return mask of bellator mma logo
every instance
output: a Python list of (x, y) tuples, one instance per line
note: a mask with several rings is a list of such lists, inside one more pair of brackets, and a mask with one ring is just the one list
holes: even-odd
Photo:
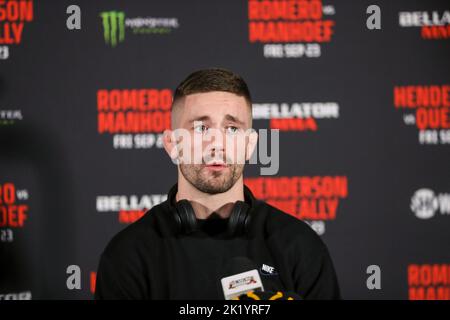
[(248, 26), (249, 38), (249, 43), (264, 43), (263, 51), (265, 58), (286, 58), (321, 57), (321, 43), (325, 43), (330, 42), (334, 31), (335, 22), (330, 19), (324, 19), (324, 15), (335, 15), (335, 10), (333, 6), (323, 6), (321, 0), (248, 0), (248, 18), (249, 22)]
[(15, 184), (8, 182), (9, 183), (0, 184), (0, 242), (14, 242), (14, 234), (13, 229), (23, 228), (28, 216), (29, 207), (27, 204), (21, 203), (29, 199), (29, 193), (26, 189), (17, 190)]
[(450, 12), (449, 10), (441, 12), (436, 11), (428, 12), (424, 11), (408, 12), (399, 12), (399, 23), (400, 27), (420, 27), (422, 39), (430, 39), (445, 40), (450, 38)]
[(33, 8), (33, 0), (21, 0), (23, 1), (12, 0), (6, 1), (0, 0), (0, 59), (9, 59), (9, 47), (6, 45), (18, 45), (21, 43), (25, 22), (32, 22), (34, 17)]
[(418, 140), (420, 144), (434, 145), (439, 144), (450, 144), (450, 115), (449, 111), (450, 105), (450, 85), (422, 85), (400, 86), (395, 86), (393, 94), (394, 105), (396, 109), (412, 110), (414, 113), (405, 113), (403, 116), (404, 123), (407, 125), (414, 125), (418, 130)]
[(172, 102), (172, 93), (170, 89), (116, 89), (110, 90), (100, 89), (97, 93), (98, 127), (98, 134), (113, 134), (113, 147), (116, 149), (146, 149), (154, 147), (162, 148), (162, 134), (166, 129), (170, 129), (170, 110)]
[(270, 120), (270, 129), (278, 129), (281, 131), (318, 131), (318, 120), (325, 119), (339, 119), (339, 105), (335, 102), (323, 102), (310, 103), (306, 102), (304, 103), (294, 103), (290, 104), (286, 103), (267, 103), (253, 104), (253, 120)]
[(336, 220), (339, 199), (346, 199), (348, 195), (348, 182), (346, 176), (320, 176), (308, 177), (294, 176), (292, 177), (282, 177), (270, 178), (266, 177), (250, 178), (244, 178), (245, 183), (252, 191), (256, 198), (260, 199), (277, 208), (289, 214), (310, 224), (313, 229), (320, 235), (325, 232), (324, 221)]
[(127, 196), (123, 195), (103, 196), (97, 196), (96, 201), (96, 208), (97, 212), (105, 213), (107, 212), (118, 213), (118, 219), (120, 223), (127, 224), (135, 222), (139, 219), (150, 209), (154, 206), (159, 204), (167, 199), (167, 195), (154, 194), (156, 195), (144, 195), (140, 197), (135, 195)]

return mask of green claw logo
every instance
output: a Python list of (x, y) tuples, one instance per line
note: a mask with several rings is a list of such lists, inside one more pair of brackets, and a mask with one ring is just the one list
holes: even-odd
[(102, 19), (105, 43), (111, 45), (112, 47), (116, 47), (118, 43), (123, 42), (125, 37), (125, 13), (118, 11), (109, 11), (107, 12), (101, 12), (100, 16)]

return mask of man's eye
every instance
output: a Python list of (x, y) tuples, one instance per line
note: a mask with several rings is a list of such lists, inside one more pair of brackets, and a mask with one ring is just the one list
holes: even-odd
[(237, 133), (239, 129), (237, 127), (233, 126), (229, 126), (228, 128), (227, 126), (227, 133), (231, 133), (232, 134)]
[(202, 133), (206, 132), (208, 128), (204, 125), (199, 125), (195, 127), (194, 126), (194, 131), (197, 133)]

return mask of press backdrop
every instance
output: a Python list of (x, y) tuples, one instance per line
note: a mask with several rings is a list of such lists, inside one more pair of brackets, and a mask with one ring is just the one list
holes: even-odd
[[(92, 299), (99, 256), (111, 237), (141, 216), (148, 209), (164, 200), (168, 190), (177, 180), (176, 169), (161, 146), (161, 134), (170, 124), (170, 104), (174, 87), (192, 71), (209, 67), (226, 67), (242, 75), (249, 85), (254, 102), (254, 125), (256, 129), (279, 129), (280, 149), (278, 174), (263, 176), (259, 169), (269, 165), (249, 165), (245, 172), (246, 182), (256, 196), (307, 222), (324, 239), (333, 257), (344, 299), (392, 299), (437, 298), (450, 299), (450, 45), (450, 7), (447, 1), (236, 1), (81, 1), (0, 1), (0, 299)], [(380, 9), (381, 29), (368, 29), (366, 20), (378, 10), (366, 8), (375, 4)], [(80, 269), (81, 289), (68, 290), (66, 279)], [(381, 275), (381, 289), (368, 289), (367, 280), (374, 272)], [(75, 22), (73, 3), (81, 9), (81, 30), (67, 28)]]

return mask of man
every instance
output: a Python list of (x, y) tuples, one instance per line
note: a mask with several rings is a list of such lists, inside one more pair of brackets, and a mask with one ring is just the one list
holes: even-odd
[(257, 133), (250, 130), (252, 126), (252, 108), (251, 98), (247, 85), (241, 77), (225, 69), (214, 68), (193, 72), (175, 90), (172, 108), (171, 129), (164, 133), (164, 148), (178, 167), (178, 183), (171, 188), (166, 201), (152, 208), (138, 221), (126, 228), (113, 238), (102, 254), (98, 270), (95, 299), (225, 299), (219, 280), (226, 274), (227, 265), (237, 257), (245, 257), (254, 264), (260, 273), (265, 292), (291, 292), (304, 299), (339, 299), (340, 295), (335, 272), (327, 248), (318, 235), (305, 223), (255, 198), (243, 182), (243, 170), (245, 161), (250, 159), (257, 142)]

